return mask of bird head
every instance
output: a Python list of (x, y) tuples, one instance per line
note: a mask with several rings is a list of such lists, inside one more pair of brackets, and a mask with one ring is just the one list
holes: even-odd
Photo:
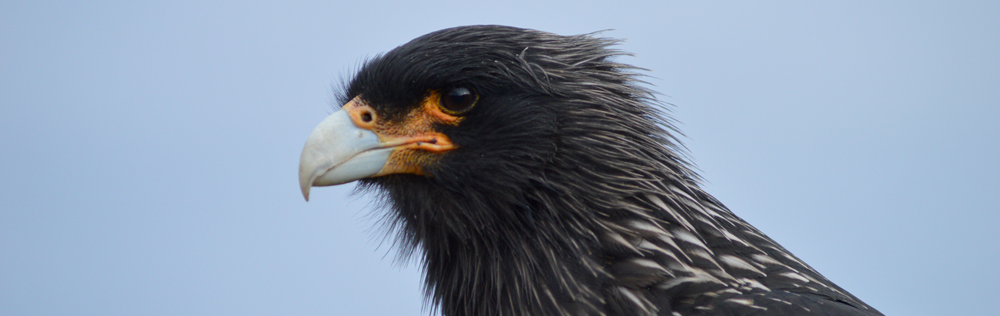
[[(366, 184), (383, 185), (400, 182), (421, 186), (434, 185), (446, 189), (464, 191), (509, 191), (522, 189), (556, 159), (561, 147), (587, 145), (566, 143), (571, 138), (620, 128), (641, 131), (661, 131), (655, 123), (655, 112), (642, 102), (650, 93), (628, 84), (635, 80), (629, 66), (613, 62), (610, 58), (621, 53), (607, 48), (616, 41), (588, 36), (560, 36), (544, 32), (499, 26), (470, 26), (443, 30), (425, 35), (368, 61), (345, 87), (341, 100), (343, 107), (320, 123), (310, 136), (302, 153), (300, 164), (300, 186), (307, 200), (311, 187), (333, 185), (364, 179)], [(599, 139), (607, 148), (619, 145), (606, 142), (627, 142), (633, 139)], [(569, 148), (565, 153), (584, 154)]]

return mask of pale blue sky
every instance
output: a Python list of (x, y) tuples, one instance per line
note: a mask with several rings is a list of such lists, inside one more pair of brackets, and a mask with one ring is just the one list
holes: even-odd
[(468, 24), (506, 24), (570, 35), (605, 30), (604, 35), (628, 40), (619, 48), (636, 54), (620, 60), (647, 69), (662, 100), (675, 105), (673, 113), (711, 194), (832, 280), (888, 315), (985, 315), (995, 313), (1000, 281), (1000, 32), (1000, 4), (913, 1), (877, 4), (869, 1), (742, 3), (738, 2), (646, 1), (609, 5), (610, 1), (506, 1), (480, 6), (457, 1), (426, 4), (329, 1), (287, 3), (174, 1), (169, 3), (8, 1), (0, 4), (0, 315), (423, 315), (419, 265), (398, 266), (366, 207), (369, 196), (349, 196), (353, 185), (313, 189), (311, 203), (303, 201), (296, 182), (299, 150), (313, 127), (334, 108), (332, 88), (362, 60), (435, 29)]

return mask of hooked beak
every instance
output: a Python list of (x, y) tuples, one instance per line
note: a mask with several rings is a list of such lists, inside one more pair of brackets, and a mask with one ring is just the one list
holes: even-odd
[(300, 160), (299, 173), (300, 187), (304, 197), (308, 201), (311, 186), (325, 186), (341, 184), (375, 175), (382, 169), (394, 148), (381, 146), (378, 136), (372, 131), (357, 127), (346, 110), (342, 109), (325, 118), (311, 133), (303, 149)]
[(311, 187), (337, 185), (364, 178), (405, 173), (430, 176), (423, 170), (441, 154), (457, 148), (447, 136), (435, 130), (435, 125), (459, 123), (460, 118), (443, 113), (437, 106), (437, 94), (432, 94), (421, 105), (415, 108), (400, 123), (382, 119), (375, 110), (358, 97), (349, 102), (336, 112), (327, 117), (313, 130), (305, 144), (300, 158), (299, 175), (300, 188), (307, 202)]

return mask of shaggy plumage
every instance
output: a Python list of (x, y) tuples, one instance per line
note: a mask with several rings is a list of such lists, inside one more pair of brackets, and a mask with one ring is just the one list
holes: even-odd
[(637, 85), (636, 68), (612, 60), (623, 53), (610, 48), (617, 41), (590, 35), (566, 36), (503, 26), (471, 26), (441, 30), (421, 37), (368, 61), (344, 88), (343, 104), (359, 96), (385, 120), (401, 121), (431, 92), (467, 86), (481, 98), (460, 124), (435, 126), (458, 146), (427, 165), (426, 175), (398, 174), (363, 179), (361, 188), (382, 198), (404, 251), (413, 251), (424, 263), (427, 295), (444, 315), (882, 315), (827, 279), (740, 218), (699, 187), (698, 177), (683, 158), (672, 124), (656, 108), (651, 93)]

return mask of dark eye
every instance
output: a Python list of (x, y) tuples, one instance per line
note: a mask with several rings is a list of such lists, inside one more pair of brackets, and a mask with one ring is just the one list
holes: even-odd
[(456, 115), (462, 114), (472, 108), (478, 99), (478, 95), (469, 89), (462, 87), (452, 89), (441, 97), (440, 106), (447, 114)]

